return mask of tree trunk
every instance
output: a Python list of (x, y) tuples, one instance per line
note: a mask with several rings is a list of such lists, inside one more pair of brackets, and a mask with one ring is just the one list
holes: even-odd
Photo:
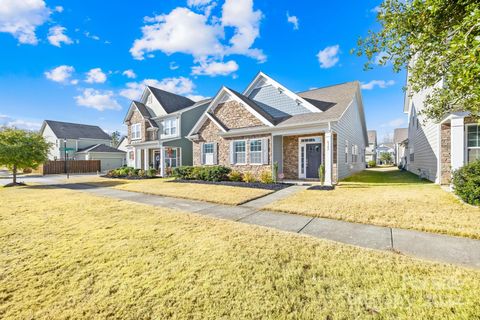
[(13, 184), (16, 184), (17, 182), (17, 167), (15, 164), (13, 167)]

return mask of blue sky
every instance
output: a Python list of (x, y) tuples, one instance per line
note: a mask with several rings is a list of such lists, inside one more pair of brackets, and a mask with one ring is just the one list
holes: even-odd
[(195, 0), (176, 1), (170, 0), (119, 1), (115, 2), (86, 0), (78, 1), (26, 0), (1, 0), (0, 5), (0, 123), (36, 130), (44, 119), (96, 124), (109, 132), (116, 130), (124, 132), (123, 119), (131, 99), (140, 92), (145, 82), (197, 99), (214, 95), (223, 84), (242, 91), (258, 71), (262, 71), (294, 91), (299, 91), (359, 79), (364, 85), (363, 95), (368, 127), (378, 130), (380, 138), (392, 132), (394, 127), (406, 126), (406, 118), (402, 111), (405, 73), (392, 73), (391, 67), (378, 67), (370, 71), (363, 71), (364, 59), (349, 54), (360, 36), (365, 36), (368, 30), (378, 28), (375, 9), (381, 1), (335, 1)]

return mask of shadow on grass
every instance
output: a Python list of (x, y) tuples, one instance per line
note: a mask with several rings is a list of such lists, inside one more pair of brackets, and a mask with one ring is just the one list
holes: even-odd
[(340, 186), (345, 187), (350, 187), (356, 183), (360, 184), (364, 186), (378, 186), (401, 185), (425, 185), (432, 184), (432, 182), (425, 179), (421, 179), (416, 175), (410, 172), (406, 171), (402, 171), (396, 168), (391, 168), (387, 169), (383, 168), (379, 169), (375, 168), (371, 168), (358, 173), (351, 176), (345, 179), (340, 182)]
[(85, 183), (80, 182), (76, 183), (51, 184), (33, 185), (27, 185), (26, 188), (33, 189), (49, 189), (56, 188), (60, 189), (81, 190), (86, 190), (99, 188), (103, 188), (114, 187), (120, 185), (126, 184), (128, 182), (120, 181), (107, 181), (103, 182), (99, 182)]

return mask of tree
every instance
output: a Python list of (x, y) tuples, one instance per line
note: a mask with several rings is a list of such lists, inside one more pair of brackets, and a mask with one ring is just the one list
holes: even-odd
[[(426, 107), (423, 113), (428, 117), (438, 120), (448, 113), (459, 111), (469, 111), (474, 116), (480, 116), (480, 1), (474, 0), (385, 0), (380, 7), (377, 19), (381, 26), (381, 30), (376, 32), (370, 31), (367, 37), (358, 41), (358, 48), (351, 51), (359, 56), (364, 55), (369, 59), (364, 68), (371, 69), (373, 60), (381, 66), (391, 62), (396, 73), (405, 68), (408, 73), (408, 87), (410, 94), (417, 93), (428, 88), (434, 88), (431, 94), (427, 96), (425, 103)], [(442, 86), (437, 85), (443, 80)]]
[(392, 155), (390, 153), (386, 152), (382, 152), (380, 155), (380, 159), (382, 162), (383, 163), (392, 163)]
[(121, 137), (121, 133), (119, 131), (115, 131), (111, 133), (111, 139), (112, 145), (113, 147), (117, 147), (120, 141)]
[(37, 167), (48, 159), (48, 154), (51, 144), (45, 141), (42, 135), (38, 133), (12, 128), (2, 128), (0, 131), (0, 165), (4, 165), (13, 172), (13, 185), (17, 185), (17, 174), (18, 170), (29, 168), (37, 169)]

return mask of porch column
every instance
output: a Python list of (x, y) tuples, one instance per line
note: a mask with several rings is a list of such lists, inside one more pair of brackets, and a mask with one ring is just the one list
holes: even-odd
[(149, 149), (147, 148), (143, 150), (144, 152), (144, 170), (150, 169), (149, 168)]
[(333, 135), (331, 131), (327, 131), (326, 133), (325, 131), (325, 185), (330, 186), (332, 185), (333, 169)]
[(465, 143), (464, 120), (464, 116), (453, 116), (451, 120), (451, 167), (452, 171), (461, 168), (465, 163)]
[(165, 176), (165, 166), (164, 151), (164, 147), (162, 146), (160, 146), (160, 176), (163, 177)]

